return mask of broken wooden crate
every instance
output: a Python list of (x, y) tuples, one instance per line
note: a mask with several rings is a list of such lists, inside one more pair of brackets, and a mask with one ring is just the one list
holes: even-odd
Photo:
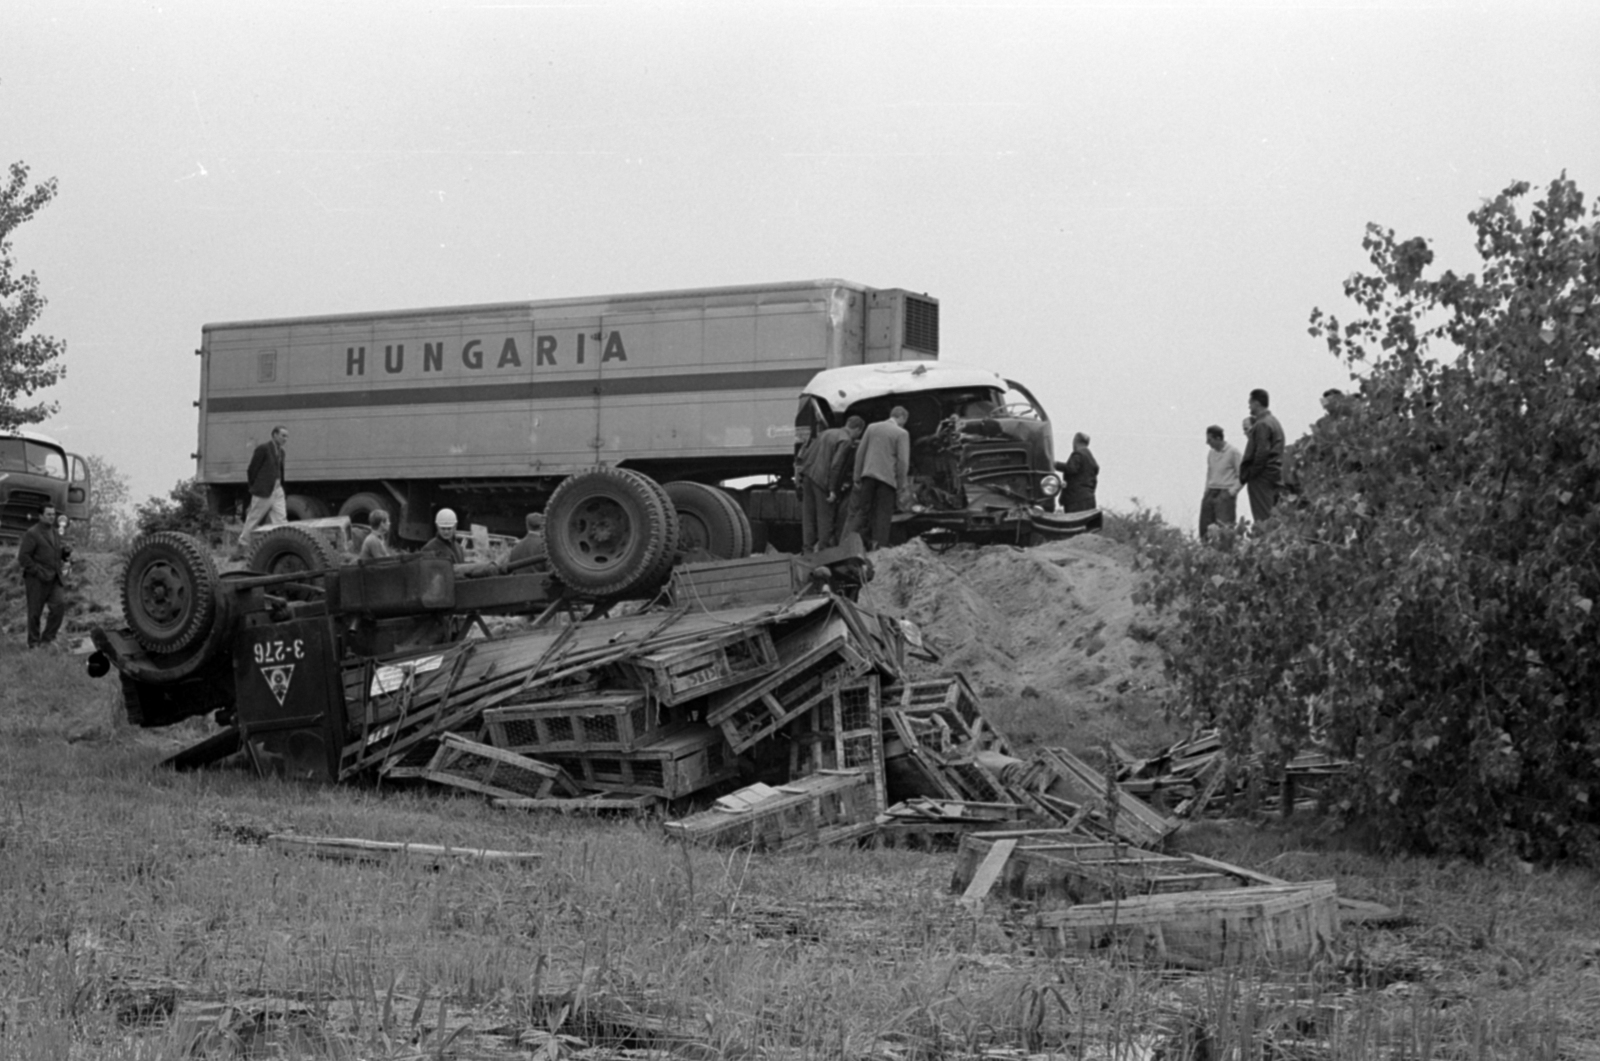
[(733, 751), (742, 752), (775, 732), (819, 703), (833, 691), (866, 671), (870, 664), (853, 648), (848, 626), (837, 615), (827, 614), (778, 640), (779, 667), (761, 679), (710, 695), (705, 718), (708, 723), (720, 727)]
[(631, 657), (618, 665), (628, 672), (662, 704), (673, 705), (762, 676), (778, 667), (778, 657), (770, 635), (763, 625), (735, 629), (704, 640)]
[(500, 798), (576, 796), (580, 793), (571, 778), (558, 766), (469, 740), (457, 734), (447, 733), (440, 738), (439, 748), (421, 775), (431, 781)]
[(1332, 880), (1297, 884), (1267, 885), (1225, 890), (1150, 895), (1039, 912), (1028, 921), (1040, 950), (1047, 954), (1084, 953), (1116, 946), (1138, 959), (1192, 968), (1203, 968), (1259, 962), (1296, 964), (1311, 961), (1325, 952), (1335, 935), (1338, 922), (1336, 887)]
[(798, 717), (786, 730), (790, 743), (789, 777), (796, 778), (826, 770), (862, 770), (871, 774), (876, 812), (887, 807), (883, 754), (880, 679), (875, 673), (863, 678), (835, 688), (807, 712)]
[(894, 804), (878, 816), (877, 842), (890, 846), (955, 848), (968, 833), (1001, 829), (1021, 822), (1026, 809), (1020, 804), (1006, 802), (994, 803), (917, 797)]
[(709, 809), (665, 824), (668, 834), (687, 841), (719, 847), (752, 846), (758, 850), (780, 850), (848, 840), (873, 831), (875, 811), (872, 775), (861, 771), (824, 771), (772, 788), (762, 785), (757, 802), (741, 797), (750, 790), (741, 790)]
[(588, 697), (512, 705), (484, 710), (483, 718), (491, 743), (502, 749), (536, 756), (576, 752), (629, 752), (656, 742), (682, 726), (681, 722), (666, 721), (662, 709), (643, 691), (607, 693)]
[(690, 724), (680, 731), (651, 744), (629, 752), (547, 755), (546, 761), (563, 769), (584, 789), (658, 796), (668, 799), (675, 799), (737, 776), (739, 765), (719, 730), (702, 724)]
[(952, 891), (964, 891), (1001, 841), (1014, 841), (995, 884), (1009, 897), (1041, 903), (1084, 904), (1143, 895), (1232, 889), (1258, 883), (1258, 877), (1251, 872), (1210, 859), (1178, 853), (1163, 854), (1087, 835), (1079, 830), (1044, 830), (977, 831), (962, 837), (952, 880)]

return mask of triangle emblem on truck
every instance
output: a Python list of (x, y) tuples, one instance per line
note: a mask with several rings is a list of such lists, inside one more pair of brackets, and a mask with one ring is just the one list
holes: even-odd
[(260, 668), (263, 675), (270, 689), (280, 706), (284, 704), (295, 667), (294, 663), (275, 666), (264, 666)]

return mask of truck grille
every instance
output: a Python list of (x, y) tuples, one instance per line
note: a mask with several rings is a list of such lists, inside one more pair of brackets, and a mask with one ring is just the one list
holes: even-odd
[(35, 523), (45, 506), (53, 503), (51, 497), (45, 492), (22, 489), (12, 489), (0, 506), (0, 527), (7, 531), (24, 532)]
[(939, 349), (939, 307), (937, 303), (907, 295), (904, 301), (904, 345), (937, 355)]

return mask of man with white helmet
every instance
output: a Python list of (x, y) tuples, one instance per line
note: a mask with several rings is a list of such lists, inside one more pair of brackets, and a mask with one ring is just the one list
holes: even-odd
[(453, 564), (462, 564), (465, 560), (462, 546), (456, 538), (457, 516), (451, 508), (443, 508), (436, 514), (435, 521), (436, 534), (421, 549), (421, 553), (443, 556), (449, 558)]

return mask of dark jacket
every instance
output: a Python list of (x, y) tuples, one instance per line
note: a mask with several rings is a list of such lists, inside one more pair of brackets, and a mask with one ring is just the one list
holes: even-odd
[(1277, 485), (1281, 482), (1285, 443), (1285, 434), (1275, 415), (1265, 411), (1251, 426), (1240, 467), (1240, 479), (1242, 484), (1259, 481)]
[(247, 478), (252, 496), (264, 498), (271, 496), (276, 485), (284, 480), (285, 456), (279, 446), (270, 440), (257, 446), (253, 454), (247, 470)]
[(1064, 484), (1060, 502), (1061, 510), (1067, 512), (1082, 512), (1097, 508), (1096, 493), (1099, 466), (1092, 454), (1086, 449), (1081, 451), (1075, 449), (1066, 462), (1057, 464), (1057, 468), (1062, 474)]
[(63, 582), (63, 566), (71, 554), (71, 546), (61, 541), (53, 525), (41, 521), (36, 523), (26, 531), (19, 543), (17, 561), (25, 578), (48, 584)]
[(459, 539), (446, 540), (436, 535), (421, 547), (420, 552), (426, 554), (448, 557), (453, 563), (458, 564), (465, 562), (463, 549)]

